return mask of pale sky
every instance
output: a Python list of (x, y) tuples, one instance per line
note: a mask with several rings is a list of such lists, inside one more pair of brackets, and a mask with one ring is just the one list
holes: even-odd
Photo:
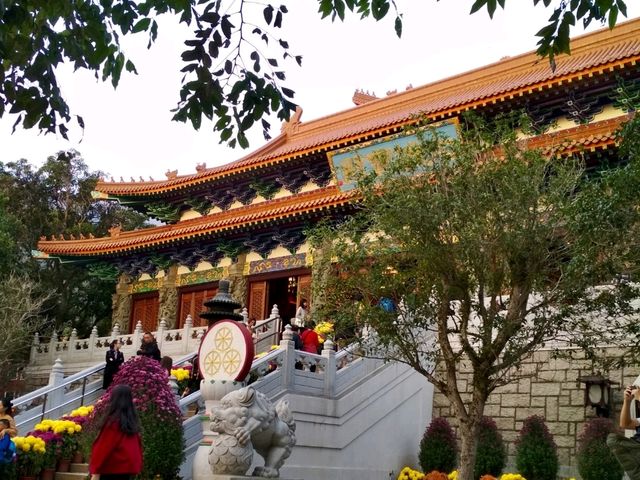
[[(498, 10), (491, 21), (485, 10), (469, 16), (472, 0), (398, 0), (399, 9), (405, 14), (403, 36), (399, 40), (394, 33), (392, 16), (378, 23), (371, 19), (360, 21), (355, 17), (343, 24), (319, 19), (316, 0), (287, 0), (288, 12), (281, 36), (289, 41), (291, 53), (304, 55), (302, 67), (290, 61), (286, 66), (287, 86), (296, 91), (295, 101), (303, 108), (303, 122), (353, 107), (350, 99), (357, 87), (383, 96), (390, 90), (404, 90), (409, 83), (415, 87), (535, 49), (536, 43), (535, 33), (544, 25), (552, 10), (533, 6), (531, 0), (508, 1), (506, 11)], [(124, 73), (119, 86), (115, 92), (110, 83), (97, 82), (90, 73), (61, 68), (59, 81), (73, 113), (83, 116), (86, 126), (83, 139), (79, 129), (70, 130), (70, 141), (51, 135), (40, 135), (35, 129), (10, 133), (15, 118), (6, 116), (0, 120), (0, 161), (5, 162), (24, 158), (39, 165), (50, 155), (62, 149), (74, 148), (80, 151), (91, 169), (102, 170), (115, 177), (165, 179), (164, 171), (178, 169), (179, 174), (194, 173), (196, 164), (205, 162), (210, 167), (234, 160), (265, 144), (259, 127), (249, 134), (251, 145), (248, 150), (232, 149), (218, 143), (217, 135), (205, 121), (198, 132), (189, 125), (171, 121), (171, 111), (179, 97), (181, 58), (186, 32), (168, 18), (160, 25), (158, 42), (149, 51), (145, 50), (146, 38), (126, 42), (125, 50), (136, 64), (139, 76)], [(629, 19), (640, 16), (640, 2), (628, 2)], [(280, 132), (280, 122), (272, 121), (272, 137)], [(582, 33), (582, 27), (575, 27), (573, 35)]]

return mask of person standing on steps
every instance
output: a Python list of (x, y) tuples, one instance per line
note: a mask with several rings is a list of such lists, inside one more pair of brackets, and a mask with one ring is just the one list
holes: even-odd
[(137, 355), (144, 356), (155, 359), (159, 362), (161, 361), (161, 353), (157, 343), (153, 335), (148, 331), (144, 332), (142, 343), (140, 348), (137, 352)]
[(103, 380), (103, 389), (107, 389), (111, 384), (115, 375), (118, 371), (120, 367), (124, 362), (124, 354), (120, 351), (121, 343), (117, 340), (113, 340), (108, 351), (107, 351), (105, 359), (106, 363)]
[(305, 325), (308, 312), (308, 303), (306, 299), (302, 299), (298, 308), (296, 312), (295, 319), (294, 323), (299, 327), (301, 327)]
[(0, 401), (0, 420), (7, 420), (9, 423), (9, 428), (0, 431), (0, 439), (2, 439), (5, 435), (9, 435), (10, 437), (14, 437), (18, 435), (18, 431), (16, 427), (15, 421), (13, 417), (13, 406), (11, 401), (9, 398), (5, 398)]
[(127, 385), (121, 384), (115, 386), (111, 393), (110, 402), (101, 429), (92, 447), (89, 468), (92, 480), (130, 480), (142, 471), (143, 461), (143, 454), (140, 430), (140, 422), (133, 401), (131, 388)]

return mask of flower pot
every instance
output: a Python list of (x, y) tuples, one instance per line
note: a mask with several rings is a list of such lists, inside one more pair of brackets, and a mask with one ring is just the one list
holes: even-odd
[(43, 468), (43, 469), (40, 474), (40, 480), (54, 480), (55, 478), (55, 468)]
[(71, 460), (71, 463), (82, 463), (84, 462), (84, 458), (82, 452), (78, 451), (76, 451), (73, 456)]
[(57, 472), (69, 472), (70, 470), (70, 463), (71, 463), (70, 459), (59, 459), (58, 462), (57, 468)]

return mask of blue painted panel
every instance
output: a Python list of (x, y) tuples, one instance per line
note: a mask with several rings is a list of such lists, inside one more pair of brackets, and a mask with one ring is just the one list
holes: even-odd
[[(330, 160), (339, 186), (342, 191), (352, 190), (357, 185), (353, 178), (353, 173), (364, 170), (366, 171), (379, 170), (381, 167), (374, 158), (374, 154), (380, 152), (388, 152), (389, 156), (395, 148), (404, 148), (417, 142), (417, 134), (399, 136), (389, 139), (384, 139), (359, 147), (352, 147), (337, 152), (330, 156)], [(444, 123), (436, 128), (439, 133), (449, 138), (456, 138), (457, 134), (456, 125), (452, 123)], [(428, 137), (432, 134), (430, 130), (426, 130), (424, 135)]]

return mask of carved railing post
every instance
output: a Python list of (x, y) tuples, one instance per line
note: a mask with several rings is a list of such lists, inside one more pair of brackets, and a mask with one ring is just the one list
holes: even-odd
[(248, 325), (249, 321), (249, 316), (248, 309), (245, 307), (244, 307), (241, 312), (245, 325)]
[(162, 347), (164, 342), (164, 338), (167, 325), (165, 318), (161, 319), (158, 328), (156, 338), (156, 340), (161, 351), (162, 351)]
[(335, 391), (336, 363), (334, 345), (331, 339), (327, 339), (324, 343), (323, 347), (322, 354), (326, 359), (326, 368), (324, 374), (324, 394), (329, 397), (333, 397)]
[(120, 327), (118, 323), (116, 322), (113, 326), (113, 328), (111, 334), (112, 340), (118, 339), (116, 338), (120, 336)]
[(139, 348), (141, 343), (142, 329), (142, 324), (140, 320), (138, 320), (135, 327), (132, 337), (133, 351), (135, 352)]
[(76, 328), (73, 328), (71, 333), (67, 344), (69, 353), (70, 352), (74, 352), (76, 349), (76, 344), (78, 340), (78, 333)]
[(288, 389), (291, 384), (292, 384), (293, 380), (295, 361), (295, 347), (293, 339), (293, 332), (290, 325), (286, 325), (282, 337), (280, 344), (280, 348), (283, 350), (284, 354), (282, 366), (282, 385), (284, 389)]
[(182, 339), (182, 353), (189, 353), (189, 344), (191, 333), (193, 326), (193, 321), (192, 317), (189, 313), (185, 320), (183, 328)]
[[(46, 417), (53, 418), (58, 418), (62, 415), (62, 411), (57, 409), (64, 403), (64, 388), (57, 388), (50, 392), (47, 396), (45, 411), (53, 410), (45, 415)], [(63, 364), (61, 359), (57, 357), (52, 367), (49, 378), (49, 386), (54, 387), (62, 384), (64, 380)]]
[(33, 364), (38, 353), (38, 350), (40, 343), (39, 333), (38, 335), (37, 331), (34, 335), (34, 337), (30, 352), (30, 363), (32, 363)]
[(53, 330), (51, 335), (49, 348), (49, 352), (52, 363), (56, 360), (53, 359), (56, 359), (59, 352), (57, 352), (56, 348), (58, 341), (58, 336), (57, 331)]
[(98, 331), (97, 326), (94, 325), (92, 329), (89, 337), (89, 341), (88, 348), (91, 358), (94, 358), (94, 354), (96, 350), (96, 346), (98, 335)]

